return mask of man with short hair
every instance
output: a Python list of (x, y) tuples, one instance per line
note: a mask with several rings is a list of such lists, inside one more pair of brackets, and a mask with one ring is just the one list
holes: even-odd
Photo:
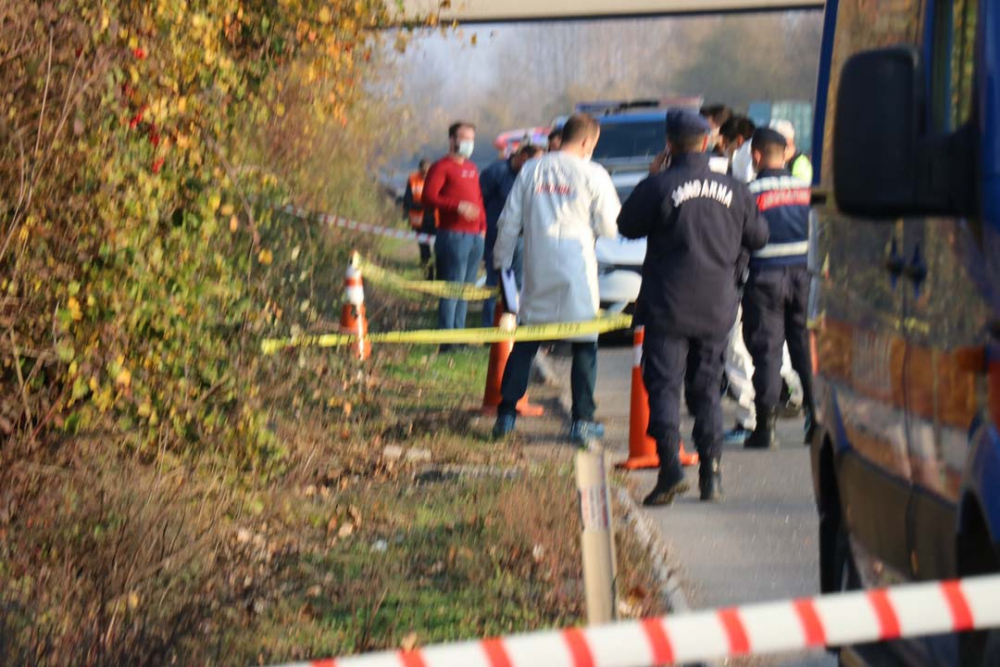
[[(437, 259), (437, 278), (444, 281), (474, 283), (483, 254), (486, 220), (477, 167), (470, 159), (474, 150), (475, 128), (470, 122), (456, 122), (449, 129), (449, 154), (430, 167), (424, 189), (424, 203), (438, 210), (439, 222), (435, 251)], [(466, 327), (467, 301), (443, 298), (439, 301), (439, 328), (444, 329), (458, 329)], [(450, 345), (441, 345), (441, 352), (450, 351)]]
[(782, 135), (786, 141), (786, 149), (785, 154), (786, 166), (793, 177), (803, 180), (811, 184), (813, 179), (813, 167), (811, 162), (805, 154), (797, 150), (795, 139), (795, 127), (790, 121), (783, 119), (777, 119), (770, 122), (770, 127)]
[[(484, 260), (486, 271), (486, 286), (491, 288), (499, 285), (499, 274), (493, 266), (493, 251), (497, 236), (497, 225), (501, 214), (517, 175), (525, 164), (542, 153), (543, 149), (526, 142), (507, 160), (498, 160), (484, 170), (480, 177), (480, 185), (486, 213), (486, 230)], [(523, 237), (519, 237), (511, 267), (514, 272), (517, 285), (520, 289), (523, 283)], [(487, 328), (493, 325), (496, 298), (491, 298), (483, 302), (482, 325)]]
[(554, 152), (560, 150), (562, 143), (562, 128), (555, 128), (549, 133), (547, 150), (550, 152)]
[[(423, 191), (430, 164), (427, 159), (421, 158), (418, 165), (418, 170), (410, 175), (404, 196), (403, 205), (412, 229), (416, 232), (432, 236), (436, 234), (437, 211), (432, 207), (423, 205)], [(421, 266), (427, 280), (434, 280), (434, 267), (431, 242), (421, 241), (419, 245)]]
[[(620, 203), (610, 176), (604, 168), (590, 160), (600, 135), (600, 124), (588, 114), (573, 114), (563, 128), (561, 149), (528, 163), (518, 175), (498, 224), (498, 235), (493, 257), (496, 270), (511, 268), (518, 238), (524, 235), (524, 289), (519, 311), (519, 321), (529, 324), (590, 321), (597, 317), (599, 308), (597, 264), (595, 252), (596, 236), (615, 237)], [(596, 408), (594, 397), (597, 368), (597, 335), (573, 338), (571, 379), (572, 407), (571, 441), (580, 444), (603, 437), (604, 427), (594, 421)], [(501, 388), (502, 399), (493, 433), (496, 438), (506, 437), (515, 429), (517, 403), (526, 393), (531, 363), (540, 342), (516, 342), (504, 370)]]
[(753, 360), (754, 370), (753, 379), (757, 420), (756, 428), (744, 445), (752, 450), (776, 447), (775, 428), (781, 385), (782, 346), (787, 341), (791, 364), (800, 378), (806, 419), (806, 443), (810, 440), (814, 411), (811, 371), (811, 354), (807, 329), (807, 306), (810, 278), (807, 266), (809, 227), (810, 186), (808, 182), (794, 177), (785, 166), (787, 145), (785, 138), (776, 130), (765, 128), (756, 131), (752, 141), (752, 151), (758, 177), (749, 187), (770, 229), (769, 245), (752, 253), (747, 283), (743, 295), (743, 336)]
[(721, 104), (704, 105), (699, 112), (701, 116), (706, 119), (710, 126), (709, 141), (708, 147), (710, 152), (716, 156), (720, 156), (724, 155), (719, 145), (720, 131), (721, 126), (732, 116), (732, 112), (730, 108)]
[(708, 121), (690, 110), (668, 111), (666, 133), (671, 166), (639, 183), (623, 207), (618, 221), (621, 234), (628, 239), (648, 238), (648, 248), (643, 265), (641, 286), (636, 306), (635, 323), (646, 327), (641, 371), (649, 396), (650, 418), (648, 434), (655, 439), (661, 467), (655, 488), (643, 501), (647, 506), (668, 505), (689, 487), (679, 460), (681, 391), (684, 386), (689, 409), (695, 418), (694, 440), (700, 456), (699, 485), (701, 501), (719, 502), (722, 498), (721, 463), (723, 431), (720, 389), (727, 335), (737, 314), (737, 264), (742, 251), (764, 247), (768, 231), (746, 186), (732, 177), (711, 171), (707, 150), (711, 129)]

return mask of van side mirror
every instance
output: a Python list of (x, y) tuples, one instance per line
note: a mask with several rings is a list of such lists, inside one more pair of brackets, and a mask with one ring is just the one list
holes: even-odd
[(844, 65), (838, 92), (834, 144), (834, 192), (838, 207), (846, 213), (876, 217), (895, 217), (916, 211), (917, 195), (918, 143), (925, 130), (924, 110), (925, 106), (924, 77), (918, 51), (914, 47), (902, 46), (863, 52), (851, 57)]
[(910, 45), (860, 52), (845, 63), (838, 92), (834, 144), (834, 193), (838, 207), (845, 213), (873, 218), (896, 218), (909, 215), (973, 215), (977, 208), (975, 168), (978, 148), (974, 126), (969, 123), (950, 134), (930, 134), (926, 117), (928, 97), (925, 87), (925, 72), (918, 50)]

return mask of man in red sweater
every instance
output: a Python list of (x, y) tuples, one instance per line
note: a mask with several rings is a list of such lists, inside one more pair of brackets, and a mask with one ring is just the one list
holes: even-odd
[[(450, 149), (448, 154), (433, 165), (427, 175), (423, 193), (423, 204), (438, 209), (439, 224), (435, 246), (438, 280), (473, 283), (483, 256), (486, 230), (486, 216), (480, 188), (478, 170), (470, 159), (474, 149), (475, 128), (471, 123), (459, 122), (449, 128)], [(441, 299), (439, 306), (439, 326), (443, 329), (457, 329), (466, 327), (467, 302), (453, 299)], [(442, 345), (442, 351), (447, 351), (450, 346)]]

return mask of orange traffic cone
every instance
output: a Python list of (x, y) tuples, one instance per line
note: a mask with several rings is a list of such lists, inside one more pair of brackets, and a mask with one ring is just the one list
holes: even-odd
[(365, 313), (363, 282), (361, 272), (359, 254), (355, 251), (351, 256), (347, 269), (344, 282), (345, 302), (343, 306), (340, 327), (343, 333), (354, 334), (358, 336), (357, 341), (351, 345), (351, 349), (358, 359), (365, 360), (369, 358), (371, 353), (370, 341), (366, 338), (368, 331), (368, 324)]
[[(481, 413), (490, 414), (495, 414), (502, 399), (501, 392), (501, 383), (505, 367), (514, 345), (513, 341), (499, 341), (492, 344), (490, 354), (488, 370)], [(495, 309), (494, 326), (507, 331), (513, 331), (516, 327), (516, 316), (511, 313), (506, 313), (500, 300), (498, 298)], [(516, 406), (518, 414), (524, 416), (535, 417), (544, 415), (544, 409), (541, 405), (531, 404), (525, 395)]]
[[(634, 331), (632, 380), (630, 408), (629, 439), (629, 456), (626, 461), (619, 463), (617, 467), (629, 470), (659, 467), (659, 462), (655, 440), (647, 434), (649, 422), (649, 400), (642, 376), (641, 361), (644, 339), (644, 328), (638, 325)], [(685, 466), (698, 464), (698, 453), (688, 454), (681, 441), (679, 453), (681, 464)]]

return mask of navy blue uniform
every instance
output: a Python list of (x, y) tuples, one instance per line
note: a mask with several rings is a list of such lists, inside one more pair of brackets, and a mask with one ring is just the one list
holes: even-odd
[(769, 232), (746, 185), (731, 177), (710, 171), (708, 154), (686, 154), (673, 157), (669, 169), (642, 181), (623, 206), (618, 222), (620, 233), (627, 238), (649, 238), (642, 274), (642, 284), (636, 307), (635, 322), (647, 331), (642, 363), (643, 378), (650, 397), (650, 436), (657, 440), (662, 467), (670, 464), (667, 458), (675, 459), (680, 437), (680, 392), (685, 385), (688, 407), (695, 417), (694, 441), (702, 458), (719, 458), (723, 431), (719, 390), (723, 369), (723, 353), (728, 333), (737, 315), (737, 268), (741, 253), (765, 247)]
[(743, 293), (743, 328), (744, 340), (754, 362), (753, 384), (758, 415), (773, 410), (779, 401), (782, 382), (780, 374), (783, 345), (787, 340), (792, 367), (799, 375), (803, 390), (803, 404), (807, 410), (812, 410), (811, 356), (807, 328), (807, 306), (810, 278), (807, 269), (810, 191), (808, 182), (793, 177), (788, 169), (766, 169), (748, 186), (770, 229), (770, 239), (768, 245), (752, 254), (748, 281)]

